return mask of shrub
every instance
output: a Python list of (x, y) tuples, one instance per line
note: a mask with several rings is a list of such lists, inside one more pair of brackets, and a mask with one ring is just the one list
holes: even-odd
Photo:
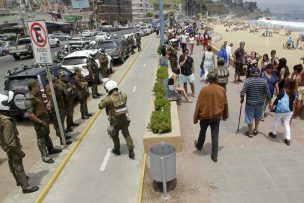
[(157, 72), (157, 80), (161, 80), (161, 81), (167, 78), (168, 78), (168, 68), (164, 67), (160, 67)]
[(152, 131), (154, 133), (163, 133), (170, 132), (171, 130), (171, 120), (170, 111), (153, 111), (152, 114), (151, 119), (151, 123), (150, 121), (149, 127)]

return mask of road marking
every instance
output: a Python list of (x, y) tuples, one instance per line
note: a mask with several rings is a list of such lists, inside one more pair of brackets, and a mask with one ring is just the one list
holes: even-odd
[(132, 92), (134, 93), (136, 90), (136, 86), (134, 86)]
[(111, 149), (112, 150), (110, 147), (107, 151), (107, 152), (101, 165), (99, 171), (105, 171), (107, 163), (108, 163), (111, 153)]

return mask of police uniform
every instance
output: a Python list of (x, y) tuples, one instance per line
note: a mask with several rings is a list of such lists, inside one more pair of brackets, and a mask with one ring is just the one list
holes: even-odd
[(172, 44), (171, 44), (168, 49), (169, 55), (169, 57), (170, 65), (172, 69), (177, 68), (177, 51), (173, 46)]
[(103, 78), (107, 78), (108, 76), (108, 62), (109, 64), (108, 57), (105, 55), (107, 54), (101, 53), (101, 55), (99, 57), (100, 66)]
[(98, 88), (99, 72), (98, 65), (93, 58), (89, 57), (88, 60), (87, 64), (88, 66), (88, 70), (92, 79), (92, 94), (93, 98), (99, 98)]
[(32, 119), (34, 127), (36, 132), (38, 148), (42, 156), (42, 160), (47, 163), (54, 163), (53, 159), (49, 158), (49, 153), (57, 153), (62, 151), (54, 148), (52, 141), (49, 135), (50, 131), (49, 130), (49, 125), (50, 117), (47, 110), (42, 97), (39, 93), (39, 89), (36, 93), (32, 93), (31, 89), (36, 87), (40, 87), (37, 81), (31, 79), (31, 80), (28, 81), (28, 86), (30, 90), (30, 92), (25, 95), (25, 106), (30, 118)]
[(120, 148), (119, 131), (121, 130), (124, 137), (126, 141), (129, 152), (129, 156), (132, 160), (135, 156), (133, 149), (134, 148), (133, 141), (131, 137), (129, 132), (128, 127), (130, 123), (130, 120), (127, 115), (128, 111), (126, 104), (127, 102), (127, 97), (126, 93), (109, 90), (107, 90), (107, 84), (109, 84), (113, 82), (117, 84), (113, 81), (110, 80), (105, 83), (105, 87), (106, 89), (109, 93), (110, 94), (103, 98), (99, 104), (99, 109), (106, 109), (107, 114), (109, 118), (110, 125), (107, 130), (114, 143), (114, 149), (111, 151), (115, 154), (120, 155)]
[[(66, 110), (65, 101), (66, 91), (60, 79), (55, 78), (57, 77), (52, 76), (52, 80), (54, 85), (54, 90), (57, 102), (60, 118), (63, 129), (64, 131), (64, 122), (66, 115)], [(46, 94), (49, 100), (50, 102), (51, 100), (50, 111), (53, 121), (53, 122), (57, 137), (61, 138), (60, 139), (60, 143), (63, 144), (61, 136), (55, 109), (54, 107), (54, 103), (52, 97), (51, 90), (49, 85), (47, 85), (46, 90)], [(71, 141), (66, 141), (66, 144), (71, 144)], [(66, 136), (66, 139), (72, 138), (70, 136)]]
[(0, 145), (3, 150), (7, 153), (8, 158), (8, 162), (10, 170), (16, 180), (17, 186), (21, 186), (23, 193), (28, 193), (37, 191), (40, 188), (36, 187), (33, 187), (29, 186), (28, 179), (25, 173), (23, 165), (22, 160), (25, 156), (25, 153), (22, 151), (20, 141), (18, 137), (18, 133), (19, 134), (14, 121), (9, 117), (0, 114)]
[(141, 51), (141, 38), (139, 34), (138, 34), (136, 38), (137, 48), (138, 46), (138, 51)]
[(218, 79), (217, 81), (218, 85), (222, 86), (225, 90), (226, 92), (226, 85), (228, 82), (229, 74), (229, 70), (224, 65), (225, 63), (224, 58), (220, 57), (217, 62), (218, 66), (214, 71), (217, 73)]
[(75, 81), (71, 82), (65, 80), (65, 72), (61, 71), (63, 72), (60, 72), (59, 77), (61, 81), (61, 86), (63, 87), (65, 94), (65, 100), (66, 118), (67, 131), (72, 133), (73, 129), (71, 127), (80, 125), (76, 123), (75, 124), (73, 120), (74, 110), (74, 103), (77, 96), (77, 91), (74, 82)]
[(92, 115), (88, 113), (87, 100), (88, 96), (88, 92), (87, 87), (88, 89), (88, 84), (84, 77), (83, 77), (79, 68), (77, 66), (75, 69), (74, 67), (75, 75), (75, 83), (76, 89), (78, 93), (80, 100), (80, 110), (82, 118), (83, 119), (88, 119), (89, 115), (90, 116)]

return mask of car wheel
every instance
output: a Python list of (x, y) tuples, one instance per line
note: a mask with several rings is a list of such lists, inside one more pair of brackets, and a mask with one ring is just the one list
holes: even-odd
[(119, 60), (122, 65), (125, 61), (125, 58), (123, 54), (122, 54), (120, 58), (119, 59)]
[(24, 104), (25, 99), (25, 95), (22, 93), (16, 93), (16, 91), (13, 99), (13, 101), (12, 108), (17, 111), (24, 111), (26, 108)]
[(4, 51), (2, 51), (2, 56), (5, 56), (6, 54), (6, 52)]
[(13, 56), (15, 60), (20, 60), (20, 56), (14, 55)]
[(113, 62), (111, 60), (110, 65), (109, 73), (112, 74), (113, 72)]
[(56, 44), (57, 47), (60, 47), (60, 43), (59, 40)]

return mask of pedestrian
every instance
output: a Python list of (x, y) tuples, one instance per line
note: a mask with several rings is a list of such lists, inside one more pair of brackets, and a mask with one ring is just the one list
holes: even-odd
[(187, 48), (187, 44), (188, 38), (185, 32), (186, 31), (183, 31), (181, 37), (180, 36), (181, 41), (180, 39), (180, 43), (182, 50), (183, 51), (185, 51), (183, 50)]
[(270, 64), (270, 60), (268, 54), (264, 54), (262, 57), (261, 64), (260, 63), (262, 74), (265, 70), (267, 65)]
[(210, 38), (210, 37), (207, 30), (206, 29), (203, 35), (203, 44), (204, 50), (206, 50), (208, 46)]
[(179, 63), (181, 70), (181, 83), (183, 83), (186, 94), (187, 94), (187, 84), (189, 81), (192, 93), (192, 97), (195, 97), (195, 88), (194, 83), (195, 79), (194, 74), (194, 62), (193, 58), (189, 56), (189, 50), (187, 49), (185, 49), (183, 53), (184, 54), (179, 57)]
[(290, 73), (289, 69), (287, 65), (287, 60), (285, 58), (281, 58), (280, 57), (279, 62), (276, 73), (278, 78), (278, 84), (279, 92), (281, 92), (281, 90), (285, 87), (285, 83), (286, 79), (290, 77)]
[(207, 50), (205, 51), (203, 56), (204, 60), (203, 66), (205, 74), (204, 72), (204, 78), (201, 78), (201, 79), (206, 81), (207, 83), (207, 76), (212, 69), (216, 67), (216, 60), (215, 55), (212, 51), (212, 47), (213, 46), (209, 45), (207, 46)]
[(54, 160), (49, 157), (49, 154), (61, 153), (61, 149), (54, 148), (52, 141), (49, 135), (50, 132), (49, 127), (50, 117), (48, 111), (50, 108), (50, 101), (46, 105), (43, 101), (42, 95), (40, 93), (40, 88), (39, 84), (36, 80), (30, 79), (28, 82), (28, 87), (30, 92), (25, 95), (25, 107), (29, 117), (32, 121), (36, 132), (38, 148), (42, 156), (42, 161), (46, 163), (54, 163)]
[(109, 118), (110, 125), (107, 129), (108, 133), (112, 139), (115, 147), (111, 150), (114, 154), (119, 155), (121, 154), (120, 150), (119, 131), (121, 130), (124, 137), (126, 141), (129, 152), (129, 158), (134, 159), (135, 157), (133, 141), (131, 137), (128, 129), (130, 122), (128, 115), (128, 109), (126, 104), (127, 102), (127, 96), (124, 92), (118, 91), (118, 86), (116, 82), (112, 80), (109, 80), (104, 82), (105, 91), (109, 94), (104, 98), (103, 98), (99, 104), (99, 109), (104, 109), (104, 107)]
[(218, 85), (219, 85), (225, 89), (226, 92), (226, 85), (228, 82), (229, 75), (229, 71), (228, 68), (225, 67), (225, 62), (224, 58), (219, 57), (219, 59), (217, 61), (217, 67), (214, 71), (216, 72), (218, 76), (218, 80), (217, 81)]
[(82, 119), (89, 119), (90, 116), (92, 116), (92, 114), (88, 113), (87, 101), (88, 95), (88, 84), (84, 77), (82, 76), (81, 71), (78, 67), (74, 67), (75, 77), (75, 83), (76, 89), (78, 93), (80, 102), (80, 110)]
[(271, 58), (270, 59), (270, 63), (273, 64), (274, 67), (274, 71), (277, 71), (279, 63), (279, 59), (276, 55), (276, 50), (271, 50), (271, 55), (270, 53)]
[(243, 70), (243, 66), (245, 63), (245, 49), (244, 51), (245, 42), (241, 41), (243, 42), (240, 42), (240, 46), (239, 48), (235, 50), (233, 57), (235, 62), (235, 70), (234, 83), (237, 84), (239, 82), (244, 82), (240, 79), (241, 73)]
[[(270, 92), (271, 98), (274, 96), (275, 92), (278, 93), (279, 93), (278, 79), (276, 74), (273, 71), (273, 66), (270, 62), (265, 68), (264, 72), (261, 75), (261, 77), (265, 79), (266, 81)], [(261, 119), (262, 120), (267, 116), (266, 111), (266, 109), (268, 105), (271, 101), (271, 99), (269, 100), (265, 99), (264, 108), (264, 113)]]
[(301, 119), (304, 119), (304, 101), (303, 103), (304, 97), (304, 71), (303, 66), (302, 64), (298, 64), (293, 67), (294, 70), (292, 74), (291, 78), (295, 79), (297, 84), (297, 96), (295, 104), (295, 117), (300, 116)]
[[(244, 134), (247, 136), (251, 138), (252, 138), (252, 135), (257, 135), (258, 133), (258, 127), (260, 119), (262, 118), (265, 99), (270, 100), (271, 96), (266, 80), (260, 77), (259, 78), (260, 70), (257, 68), (252, 68), (251, 71), (251, 77), (247, 79), (246, 80), (240, 94), (241, 100), (240, 102), (243, 103), (244, 101), (244, 97), (246, 96), (245, 118), (245, 122), (248, 127), (248, 131)], [(253, 123), (255, 123), (254, 129), (253, 127)]]
[(168, 87), (169, 91), (174, 91), (179, 94), (182, 94), (188, 103), (192, 103), (192, 102), (188, 97), (183, 87), (180, 87), (179, 74), (180, 76), (180, 69), (178, 68), (174, 69), (172, 69), (172, 73), (169, 75), (168, 82)]
[(95, 100), (96, 99), (100, 98), (101, 94), (99, 93), (98, 92), (99, 74), (99, 70), (98, 65), (94, 59), (94, 55), (92, 54), (90, 54), (87, 61), (87, 68), (89, 72), (91, 80), (92, 92), (92, 96)]
[(194, 54), (193, 53), (193, 50), (195, 42), (195, 38), (192, 33), (189, 35), (188, 42), (189, 40), (189, 45), (190, 55)]
[(24, 193), (30, 193), (39, 190), (39, 187), (35, 186), (30, 186), (28, 182), (28, 178), (26, 175), (22, 161), (26, 154), (22, 151), (22, 147), (20, 143), (20, 139), (18, 137), (19, 133), (15, 123), (13, 119), (7, 116), (0, 114), (0, 145), (2, 149), (6, 152), (8, 158), (8, 162), (10, 170), (16, 181), (17, 186), (21, 186), (23, 194)]
[[(51, 77), (53, 84), (55, 95), (57, 102), (59, 113), (61, 124), (64, 132), (64, 122), (66, 115), (66, 110), (65, 101), (66, 93), (64, 88), (61, 83), (60, 79), (58, 79), (54, 76), (51, 76)], [(47, 85), (46, 88), (46, 97), (47, 95), (49, 102), (50, 100), (50, 106), (49, 111), (51, 115), (53, 122), (54, 127), (56, 132), (57, 137), (61, 138), (60, 139), (60, 144), (63, 145), (63, 142), (61, 137), (60, 128), (58, 122), (58, 121), (55, 110), (54, 102), (52, 97), (51, 90), (49, 85)], [(64, 134), (66, 140), (66, 144), (69, 145), (72, 143), (69, 139), (71, 139), (71, 136)]]
[[(109, 73), (108, 72), (108, 67), (109, 61), (104, 49), (100, 49), (100, 54), (99, 58), (101, 73), (103, 78), (108, 78)], [(100, 94), (99, 96), (101, 96)]]
[(219, 128), (221, 117), (225, 120), (228, 119), (228, 103), (226, 94), (224, 88), (223, 88), (217, 84), (217, 74), (214, 70), (208, 74), (208, 79), (210, 83), (202, 88), (198, 97), (195, 110), (194, 112), (193, 119), (194, 124), (197, 124), (200, 120), (200, 131), (198, 139), (194, 141), (195, 148), (198, 150), (202, 149), (205, 142), (206, 132), (208, 127), (210, 126), (211, 130), (212, 150), (211, 155), (211, 159), (217, 163), (218, 151)]
[(232, 58), (231, 50), (233, 46), (233, 43), (230, 43), (230, 44), (226, 46), (227, 60), (226, 65), (225, 63), (225, 67), (229, 67), (230, 62), (230, 58)]
[(286, 145), (290, 145), (291, 134), (290, 129), (290, 125), (291, 119), (293, 115), (293, 107), (296, 95), (296, 81), (293, 79), (287, 78), (285, 84), (284, 89), (279, 93), (273, 104), (272, 103), (270, 109), (275, 112), (275, 118), (273, 126), (272, 132), (269, 133), (269, 137), (276, 138), (277, 129), (282, 120), (285, 130), (284, 139), (285, 137), (284, 142)]
[(79, 124), (74, 122), (73, 116), (74, 114), (74, 107), (75, 101), (77, 97), (77, 92), (74, 80), (70, 80), (70, 81), (66, 78), (66, 74), (65, 71), (61, 71), (59, 75), (59, 79), (61, 80), (62, 84), (66, 90), (65, 98), (66, 116), (66, 124), (68, 133), (73, 131), (72, 127), (79, 126)]

